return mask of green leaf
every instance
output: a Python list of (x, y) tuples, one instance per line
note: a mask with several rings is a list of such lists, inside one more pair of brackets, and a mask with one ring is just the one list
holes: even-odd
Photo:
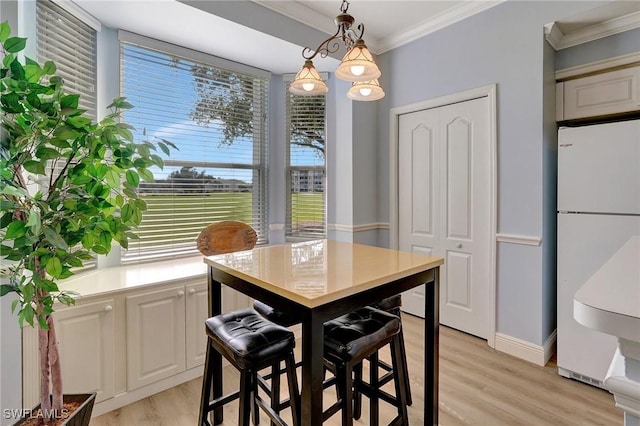
[(133, 207), (129, 204), (125, 204), (121, 209), (121, 218), (123, 222), (125, 222), (129, 221), (133, 214)]
[(68, 117), (66, 121), (66, 123), (70, 124), (72, 127), (79, 128), (79, 129), (84, 128), (90, 124), (91, 124), (91, 119), (85, 117), (79, 116), (76, 116), (72, 117)]
[(150, 150), (148, 146), (142, 144), (137, 146), (137, 150), (139, 154), (143, 157), (148, 158), (150, 155)]
[(0, 229), (2, 229), (9, 225), (12, 222), (13, 218), (13, 213), (9, 212), (7, 212), (0, 217)]
[(132, 170), (127, 170), (126, 173), (126, 181), (131, 185), (135, 187), (137, 187), (139, 184), (140, 179), (138, 173)]
[(69, 108), (74, 109), (78, 108), (78, 103), (80, 95), (78, 94), (74, 94), (70, 95), (67, 95), (63, 97), (60, 101), (60, 107), (63, 108)]
[(19, 37), (12, 37), (4, 41), (3, 44), (5, 50), (10, 53), (16, 53), (21, 51), (25, 48), (27, 39)]
[[(59, 127), (55, 130), (54, 135), (60, 140), (73, 140), (77, 138), (80, 134), (79, 132), (67, 126), (63, 126)], [(68, 147), (69, 145), (68, 144), (64, 147)]]
[(0, 297), (4, 296), (9, 293), (12, 292), (17, 292), (17, 290), (14, 286), (5, 284), (1, 285), (0, 286)]
[(6, 185), (0, 192), (1, 193), (17, 197), (27, 196), (28, 195), (27, 191), (22, 188), (13, 186), (11, 185)]
[(75, 267), (81, 267), (84, 265), (83, 264), (82, 260), (74, 256), (71, 256), (67, 257), (66, 261), (70, 266)]
[(86, 233), (83, 237), (81, 241), (83, 247), (88, 250), (93, 246), (94, 242), (94, 237), (92, 233)]
[(53, 277), (56, 278), (60, 278), (60, 276), (62, 272), (62, 265), (60, 259), (57, 257), (53, 257), (47, 262), (46, 269), (47, 273)]
[(42, 70), (39, 65), (35, 64), (36, 65), (26, 65), (23, 67), (24, 71), (24, 77), (30, 82), (34, 82), (34, 83), (39, 81), (43, 74)]
[(137, 170), (140, 177), (147, 182), (152, 182), (154, 181), (154, 177), (152, 173), (148, 169), (142, 168), (140, 168)]
[(47, 75), (51, 75), (55, 74), (57, 68), (56, 67), (55, 63), (51, 61), (47, 61), (44, 63), (43, 70), (44, 74)]
[(56, 247), (64, 250), (68, 250), (69, 248), (67, 244), (63, 238), (52, 228), (48, 226), (44, 226), (43, 229), (45, 236), (50, 243)]
[(20, 221), (14, 221), (8, 225), (6, 232), (4, 236), (3, 240), (10, 240), (18, 238), (24, 236), (26, 233), (26, 227), (24, 222)]
[(32, 233), (36, 235), (39, 234), (41, 226), (41, 218), (40, 213), (37, 209), (33, 209), (29, 211), (29, 217), (26, 226), (32, 228)]
[(11, 31), (9, 26), (8, 21), (3, 21), (5, 22), (0, 23), (0, 43), (4, 43), (7, 39), (9, 36)]
[(140, 209), (136, 208), (133, 209), (133, 213), (131, 219), (131, 220), (134, 224), (134, 226), (139, 226), (142, 220), (142, 213)]
[(43, 163), (39, 161), (33, 160), (29, 160), (31, 161), (26, 161), (23, 165), (24, 169), (34, 174), (41, 175), (45, 175), (45, 168)]
[(117, 196), (116, 194), (115, 202), (118, 207), (122, 207), (124, 203), (124, 197), (123, 199), (122, 195), (118, 194)]
[(23, 67), (18, 61), (16, 58), (10, 65), (10, 69), (12, 73), (15, 80), (21, 80), (25, 79), (25, 75), (26, 75), (25, 71)]
[[(40, 280), (38, 283), (38, 287), (48, 292), (57, 292), (60, 290), (59, 289), (55, 282), (49, 280), (43, 279), (45, 280)], [(51, 263), (50, 261), (48, 265)], [(59, 259), (58, 262), (60, 262)]]
[(107, 249), (103, 247), (98, 245), (95, 245), (90, 249), (97, 254), (108, 254), (108, 250)]
[(108, 170), (105, 176), (105, 179), (108, 185), (112, 188), (118, 188), (120, 185), (120, 176), (117, 172), (113, 170)]
[(4, 108), (3, 107), (5, 113), (21, 113), (25, 110), (20, 103), (20, 100), (18, 94), (14, 92), (9, 92), (0, 96), (0, 101)]
[(165, 143), (161, 142), (159, 142), (157, 143), (161, 150), (168, 156), (170, 155), (170, 151), (168, 147)]
[(39, 158), (42, 160), (48, 160), (50, 159), (57, 158), (61, 155), (57, 150), (43, 146), (39, 146), (36, 150), (35, 154), (37, 158)]
[[(10, 65), (13, 61), (15, 59), (15, 55), (8, 53), (7, 53), (3, 59), (2, 63), (3, 63), (4, 68), (6, 68), (8, 69)], [(3, 77), (6, 75), (4, 74), (1, 76)]]

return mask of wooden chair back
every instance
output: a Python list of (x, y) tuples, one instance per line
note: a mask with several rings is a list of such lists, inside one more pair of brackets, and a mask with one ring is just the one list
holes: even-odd
[(196, 239), (198, 250), (205, 256), (228, 253), (237, 251), (253, 249), (257, 241), (257, 233), (252, 227), (242, 222), (236, 221), (222, 221), (213, 223), (204, 228)]

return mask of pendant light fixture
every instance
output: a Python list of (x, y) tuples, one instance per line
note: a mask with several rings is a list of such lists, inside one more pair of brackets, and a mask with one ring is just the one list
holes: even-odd
[(299, 95), (318, 95), (327, 93), (328, 87), (313, 65), (312, 59), (318, 55), (325, 57), (337, 51), (340, 46), (337, 40), (342, 40), (347, 50), (335, 73), (337, 78), (354, 83), (347, 95), (350, 99), (362, 101), (372, 101), (384, 97), (384, 93), (377, 80), (382, 75), (363, 39), (364, 29), (363, 23), (357, 26), (357, 32), (351, 28), (355, 20), (348, 12), (349, 1), (343, 0), (340, 8), (341, 14), (334, 19), (338, 28), (335, 34), (321, 43), (314, 51), (307, 47), (303, 49), (302, 55), (305, 60), (304, 66), (297, 74), (290, 86), (290, 92)]
[(348, 92), (347, 97), (353, 100), (362, 101), (374, 101), (383, 98), (385, 94), (382, 88), (381, 88), (377, 79), (363, 82), (356, 82), (352, 83), (352, 86)]

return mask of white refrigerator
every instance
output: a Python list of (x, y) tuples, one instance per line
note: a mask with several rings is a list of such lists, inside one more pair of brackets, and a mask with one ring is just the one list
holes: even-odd
[[(640, 235), (640, 119), (620, 122), (576, 127), (564, 127), (559, 130), (558, 146), (557, 287), (557, 361), (559, 374), (601, 387), (617, 345), (616, 337), (589, 329), (577, 323), (573, 317), (573, 297), (577, 290), (633, 235)], [(611, 291), (615, 291), (615, 282), (611, 282)]]

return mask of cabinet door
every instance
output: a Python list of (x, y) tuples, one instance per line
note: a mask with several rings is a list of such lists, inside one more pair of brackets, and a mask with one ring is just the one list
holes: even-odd
[(564, 119), (566, 120), (633, 111), (640, 109), (640, 66), (627, 68), (577, 79), (565, 81), (563, 85), (564, 95)]
[(144, 386), (179, 373), (185, 370), (185, 296), (184, 285), (137, 293), (126, 297), (127, 323), (127, 384), (129, 390)]
[(186, 285), (186, 368), (190, 369), (204, 364), (207, 339), (204, 323), (208, 317), (208, 294), (206, 281), (202, 283), (192, 284)]
[(78, 393), (97, 392), (96, 403), (114, 396), (114, 299), (108, 299), (102, 301), (83, 304), (58, 310), (54, 314), (59, 347), (65, 393)]

